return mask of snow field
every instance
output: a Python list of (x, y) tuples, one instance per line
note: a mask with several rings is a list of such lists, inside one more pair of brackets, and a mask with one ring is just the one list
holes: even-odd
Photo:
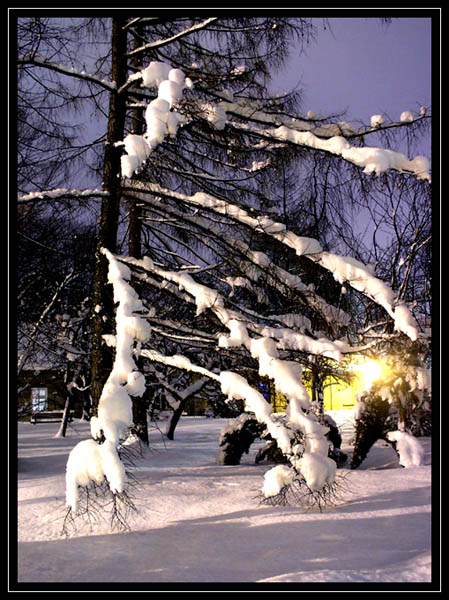
[[(18, 501), (19, 581), (58, 582), (312, 582), (429, 582), (431, 577), (430, 494), (431, 472), (430, 438), (418, 439), (424, 453), (423, 466), (402, 469), (392, 448), (381, 441), (375, 445), (360, 468), (354, 471), (337, 470), (347, 475), (348, 491), (340, 505), (322, 513), (298, 508), (260, 505), (258, 500), (264, 476), (274, 465), (263, 464), (255, 465), (252, 450), (237, 467), (216, 465), (219, 434), (229, 420), (185, 417), (179, 423), (173, 442), (163, 438), (158, 430), (151, 429), (151, 447), (138, 463), (137, 475), (141, 483), (141, 489), (135, 501), (139, 512), (130, 518), (130, 532), (111, 534), (107, 522), (100, 521), (92, 526), (81, 522), (66, 540), (60, 534), (65, 511), (65, 466), (69, 452), (78, 442), (91, 437), (88, 424), (76, 420), (70, 427), (67, 438), (54, 439), (58, 424), (19, 424)], [(351, 411), (333, 411), (332, 416), (341, 426), (344, 452), (350, 450), (348, 442), (352, 434)]]

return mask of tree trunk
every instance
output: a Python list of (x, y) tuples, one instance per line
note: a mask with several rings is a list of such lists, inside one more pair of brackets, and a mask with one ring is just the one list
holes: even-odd
[[(108, 128), (104, 162), (104, 177), (103, 186), (108, 195), (103, 198), (97, 244), (96, 261), (93, 288), (93, 326), (91, 360), (91, 384), (92, 414), (96, 414), (103, 386), (112, 368), (113, 356), (103, 342), (102, 338), (103, 334), (112, 332), (111, 327), (114, 311), (112, 287), (107, 280), (108, 262), (105, 256), (99, 251), (105, 247), (113, 253), (116, 249), (121, 194), (120, 175), (120, 150), (113, 144), (123, 139), (126, 110), (125, 95), (120, 95), (113, 91), (110, 96)], [(126, 53), (126, 31), (123, 27), (126, 21), (120, 18), (112, 18), (112, 46), (111, 73), (117, 89), (124, 84), (127, 78)]]
[(187, 397), (179, 402), (179, 406), (173, 411), (173, 414), (170, 420), (170, 423), (167, 429), (166, 433), (167, 439), (174, 440), (174, 433), (177, 425), (184, 410), (187, 401)]
[(185, 393), (177, 397), (179, 403), (176, 409), (173, 410), (173, 414), (168, 425), (166, 433), (168, 439), (173, 440), (174, 438), (174, 432), (187, 403), (187, 401), (200, 391), (207, 382), (207, 378), (203, 378), (199, 380), (190, 387), (190, 393)]
[[(142, 257), (141, 244), (141, 234), (142, 230), (141, 209), (138, 205), (136, 199), (130, 197), (129, 202), (129, 218), (128, 251), (130, 256), (139, 259)], [(148, 398), (148, 394), (146, 391), (142, 397), (132, 397), (133, 422), (134, 424), (133, 431), (145, 445), (149, 445), (149, 438), (147, 416)], [(131, 129), (133, 133), (140, 135), (143, 133), (143, 108), (134, 108), (132, 114)], [(141, 59), (139, 55), (133, 58), (133, 66), (137, 68), (141, 68)], [(143, 362), (140, 357), (136, 361), (138, 369), (143, 373)], [(133, 284), (138, 294), (140, 295), (139, 285), (136, 281)], [(137, 47), (140, 45), (140, 41), (136, 39), (133, 46)], [(141, 33), (139, 26), (136, 32)]]
[(61, 424), (56, 437), (65, 437), (72, 403), (72, 392), (67, 383), (72, 379), (68, 363), (65, 372), (64, 381), (66, 392), (66, 399), (62, 419)]
[[(129, 255), (137, 259), (141, 259), (141, 235), (142, 227), (141, 214), (142, 212), (135, 198), (129, 198)], [(143, 123), (144, 111), (143, 107), (135, 107), (132, 111), (131, 129), (132, 133), (139, 135), (144, 133)], [(133, 67), (138, 70), (142, 68), (142, 60), (140, 55), (135, 55), (132, 60)], [(134, 49), (138, 48), (141, 44), (141, 40), (138, 36), (133, 42)], [(136, 32), (139, 36), (143, 37), (142, 27), (137, 24)]]
[(70, 411), (72, 403), (72, 397), (70, 392), (67, 392), (66, 400), (62, 420), (61, 425), (57, 435), (57, 437), (65, 437), (66, 435), (67, 426), (69, 421)]

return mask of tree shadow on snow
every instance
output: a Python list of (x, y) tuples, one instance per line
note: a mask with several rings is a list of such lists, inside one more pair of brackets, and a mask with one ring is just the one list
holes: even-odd
[(430, 551), (430, 515), (426, 513), (402, 514), (398, 515), (344, 519), (336, 519), (331, 515), (321, 514), (319, 518), (284, 523), (279, 520), (264, 524), (251, 524), (249, 520), (236, 522), (222, 517), (200, 519), (175, 523), (165, 528), (112, 535), (93, 536), (57, 541), (21, 543), (19, 547), (19, 581), (94, 582), (254, 582), (291, 573), (310, 572), (318, 569), (347, 570), (380, 569)]

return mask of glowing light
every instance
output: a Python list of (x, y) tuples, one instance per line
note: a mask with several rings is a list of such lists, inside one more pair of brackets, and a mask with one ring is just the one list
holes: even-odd
[(363, 383), (366, 389), (370, 389), (374, 381), (380, 378), (382, 372), (382, 368), (380, 364), (373, 360), (369, 360), (366, 362), (358, 365), (354, 365), (353, 369), (359, 372)]

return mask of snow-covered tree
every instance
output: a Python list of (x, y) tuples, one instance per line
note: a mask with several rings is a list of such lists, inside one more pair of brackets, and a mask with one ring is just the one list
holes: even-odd
[[(397, 123), (376, 123), (355, 128), (337, 118), (319, 119), (301, 112), (297, 94), (272, 97), (268, 88), (270, 68), (279, 68), (292, 44), (312, 33), (310, 20), (272, 17), (256, 18), (121, 17), (112, 19), (110, 52), (110, 79), (69, 67), (34, 48), (21, 55), (20, 64), (72, 76), (109, 93), (108, 125), (102, 188), (102, 207), (98, 230), (98, 250), (93, 290), (94, 315), (91, 386), (94, 407), (92, 443), (83, 445), (82, 459), (75, 447), (68, 471), (68, 504), (74, 511), (78, 504), (78, 486), (106, 478), (113, 493), (122, 494), (127, 482), (117, 449), (133, 424), (133, 403), (145, 393), (145, 363), (156, 364), (161, 371), (170, 368), (209, 379), (224, 396), (242, 402), (275, 441), (287, 462), (268, 472), (262, 489), (266, 497), (274, 497), (298, 482), (313, 496), (333, 487), (337, 463), (328, 457), (327, 427), (316, 418), (302, 380), (303, 367), (322, 357), (336, 365), (347, 355), (374, 347), (387, 334), (417, 342), (422, 334), (419, 324), (401, 296), (357, 257), (335, 252), (355, 244), (355, 236), (349, 239), (340, 197), (335, 193), (339, 176), (368, 188), (373, 180), (387, 182), (391, 176), (409, 182), (425, 196), (430, 188), (430, 164), (424, 156), (407, 156), (397, 149), (370, 144), (371, 137), (412, 128), (430, 117), (422, 114)], [(126, 200), (133, 209), (131, 223), (139, 216), (139, 252), (119, 251), (120, 204)], [(285, 424), (273, 416), (271, 405), (250, 382), (250, 374), (269, 378), (289, 402)], [(70, 195), (84, 201), (91, 191), (64, 190), (23, 195), (19, 201), (49, 201)], [(292, 193), (290, 171), (300, 158), (304, 166), (300, 175), (309, 181), (308, 194)], [(187, 388), (168, 391), (180, 403)], [(115, 348), (115, 355), (105, 352), (106, 346)], [(335, 241), (339, 223), (342, 236)], [(366, 339), (367, 331), (379, 337)]]

